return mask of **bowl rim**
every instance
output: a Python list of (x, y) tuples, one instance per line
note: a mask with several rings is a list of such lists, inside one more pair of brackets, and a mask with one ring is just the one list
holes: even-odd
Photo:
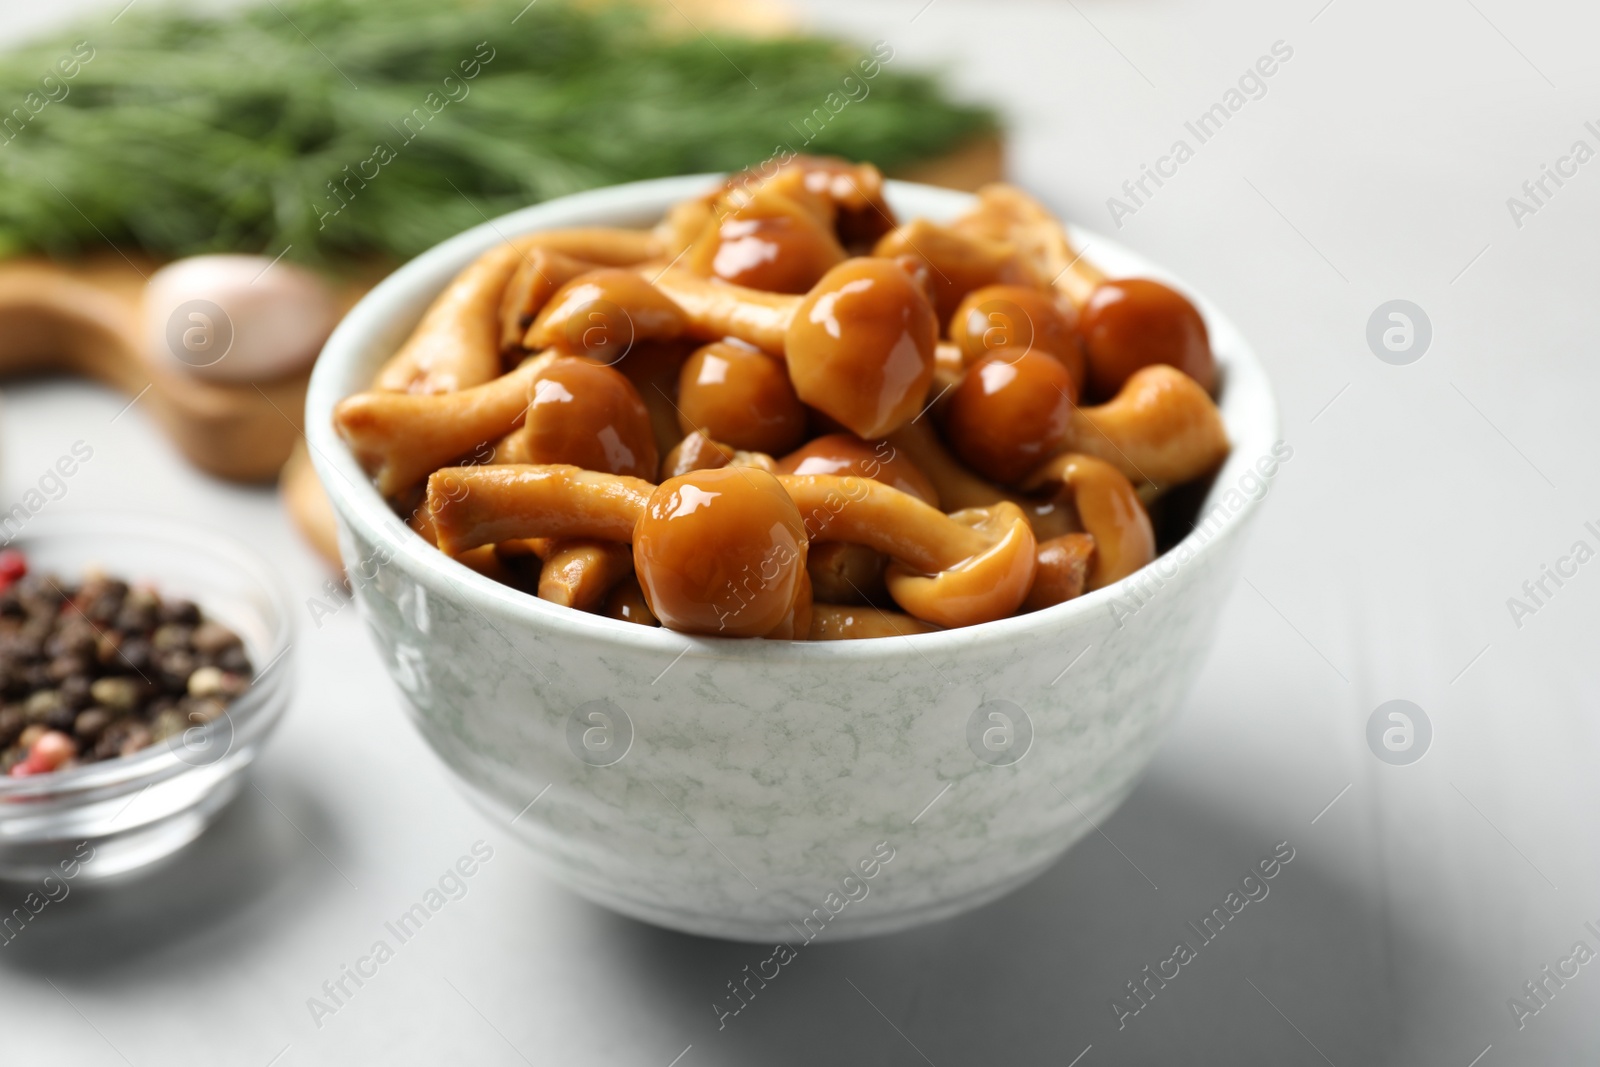
[[(269, 657), (261, 667), (253, 663), (252, 685), (231, 704), (221, 718), (200, 728), (209, 736), (217, 733), (220, 722), (233, 728), (228, 748), (216, 758), (197, 763), (183, 759), (176, 743), (154, 743), (134, 755), (85, 764), (67, 770), (20, 777), (0, 776), (0, 802), (40, 802), (155, 782), (223, 762), (241, 738), (264, 733), (285, 711), (289, 700), (273, 698), (290, 683), (286, 680), (296, 629), (292, 603), (283, 582), (266, 558), (247, 546), (215, 528), (151, 513), (85, 510), (38, 516), (6, 546), (26, 553), (28, 544), (68, 534), (92, 533), (106, 538), (105, 564), (114, 569), (118, 535), (154, 540), (222, 561), (247, 578), (265, 594), (275, 617), (268, 645)], [(0, 819), (34, 814), (27, 805), (14, 809), (0, 808)], [(279, 672), (269, 685), (257, 685), (269, 672)]]
[[(646, 627), (551, 604), (476, 573), (418, 537), (391, 511), (333, 427), (334, 405), (366, 384), (347, 385), (356, 367), (371, 358), (374, 368), (405, 337), (438, 292), (468, 262), (512, 236), (570, 225), (639, 225), (632, 218), (658, 218), (668, 205), (709, 190), (727, 175), (708, 173), (626, 183), (561, 197), (505, 214), (447, 239), (398, 268), (361, 299), (337, 325), (316, 362), (309, 385), (305, 413), (306, 438), (313, 465), (339, 516), (365, 541), (383, 546), (390, 556), (383, 565), (398, 565), (437, 594), (461, 598), (486, 621), (490, 612), (509, 623), (547, 629), (629, 650), (679, 657), (693, 649), (698, 658), (810, 663), (875, 661), (904, 652), (903, 640), (926, 660), (957, 648), (1010, 644), (1026, 634), (1067, 629), (1109, 609), (1158, 563), (1188, 546), (1188, 567), (1215, 553), (1248, 524), (1271, 489), (1251, 496), (1212, 533), (1200, 538), (1200, 525), (1150, 564), (1116, 583), (1047, 609), (968, 627), (902, 637), (814, 642), (691, 635), (660, 627)], [(1255, 460), (1280, 442), (1276, 403), (1263, 366), (1238, 328), (1197, 289), (1106, 236), (1068, 224), (1069, 232), (1080, 250), (1094, 249), (1097, 261), (1170, 284), (1193, 299), (1207, 322), (1224, 383), (1220, 404), (1232, 447), (1202, 505), (1202, 516), (1213, 510), (1215, 495), (1245, 477)], [(886, 181), (886, 196), (901, 218), (955, 214), (975, 201), (973, 194), (923, 184)], [(382, 357), (368, 355), (384, 339), (393, 340)]]

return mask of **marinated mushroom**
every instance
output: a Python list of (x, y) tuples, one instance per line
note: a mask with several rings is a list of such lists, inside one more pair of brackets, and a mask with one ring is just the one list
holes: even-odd
[(500, 464), (439, 469), (428, 478), (427, 503), (438, 547), (453, 557), (478, 546), (526, 538), (583, 538), (628, 544), (655, 486), (643, 479), (588, 471), (573, 466)]
[(589, 539), (570, 539), (556, 542), (545, 557), (538, 577), (537, 592), (539, 598), (564, 606), (586, 611), (596, 610), (615, 586), (633, 572), (632, 557), (627, 545)]
[(932, 482), (913, 462), (887, 441), (866, 441), (851, 434), (833, 434), (813, 439), (802, 447), (778, 460), (777, 468), (780, 473), (804, 475), (815, 474), (852, 475), (874, 479), (937, 507), (939, 496)]
[(716, 441), (703, 431), (696, 430), (683, 438), (664, 458), (661, 465), (661, 480), (703, 469), (715, 469), (727, 466), (734, 460), (737, 450)]
[(680, 427), (686, 435), (698, 431), (732, 448), (771, 453), (784, 453), (802, 442), (806, 429), (806, 414), (782, 362), (741, 341), (714, 342), (696, 350), (682, 366), (678, 383), (676, 405)]
[(1080, 323), (1088, 354), (1088, 396), (1096, 398), (1112, 397), (1137, 370), (1160, 363), (1178, 369), (1194, 380), (1208, 394), (1215, 392), (1216, 370), (1205, 322), (1189, 299), (1162, 283), (1146, 279), (1109, 280), (1096, 287), (1081, 310)]
[(1213, 472), (1231, 450), (1220, 411), (1205, 390), (1189, 376), (1169, 366), (1157, 364), (1135, 371), (1111, 400), (1101, 405), (1075, 409), (1072, 419), (1071, 446), (1077, 451), (1106, 460), (1133, 481), (1163, 488), (1188, 482)]
[(523, 424), (495, 446), (495, 463), (569, 464), (591, 470), (654, 479), (659, 461), (649, 411), (628, 379), (614, 368), (571, 356), (545, 357), (532, 383)]
[(1151, 562), (1155, 556), (1155, 537), (1150, 519), (1132, 484), (1115, 467), (1091, 456), (1067, 452), (1050, 460), (1028, 479), (1024, 487), (1032, 491), (1046, 490), (1059, 499), (1070, 501), (1085, 531), (1093, 537), (1095, 549), (1088, 577), (1087, 589), (1096, 590), (1119, 580)]
[(533, 248), (522, 258), (504, 289), (500, 307), (502, 352), (517, 360), (525, 350), (524, 338), (537, 315), (560, 288), (576, 278), (599, 269), (598, 265), (546, 248)]
[(342, 401), (335, 409), (335, 426), (365, 468), (375, 475), (380, 493), (390, 497), (427, 477), (431, 472), (505, 436), (524, 420), (538, 376), (551, 360), (544, 357), (529, 360), (516, 370), (469, 389), (439, 394), (411, 394), (377, 391), (358, 394)]
[(1068, 439), (1077, 386), (1066, 367), (1057, 359), (1038, 350), (1025, 350), (1013, 356), (989, 355), (968, 367), (952, 393), (944, 413), (944, 428), (956, 453), (974, 470), (1000, 483), (1014, 483), (1063, 447)]
[(938, 325), (925, 296), (905, 272), (884, 259), (859, 258), (845, 261), (828, 272), (804, 297), (784, 296), (713, 282), (676, 267), (663, 272), (656, 284), (688, 314), (690, 332), (714, 339), (734, 337), (784, 358), (797, 396), (862, 437), (879, 437), (914, 417), (923, 405), (931, 378)]
[(1041, 351), (1057, 358), (1070, 373), (1079, 396), (1085, 380), (1086, 366), (1082, 339), (1075, 326), (1076, 313), (1064, 307), (1055, 295), (1045, 290), (1020, 286), (996, 285), (973, 290), (963, 299), (950, 320), (949, 334), (960, 351), (964, 366), (990, 355), (1008, 359), (1024, 351)]
[(846, 261), (833, 269), (803, 299), (786, 334), (784, 354), (797, 396), (864, 438), (879, 438), (914, 418), (923, 407), (931, 379), (938, 325), (925, 295), (902, 269), (884, 260), (863, 258)]
[(804, 516), (807, 533), (814, 542), (842, 541), (870, 547), (892, 558), (886, 577), (889, 594), (911, 615), (944, 626), (964, 626), (1013, 614), (1025, 597), (1033, 577), (1035, 538), (1020, 508), (1008, 502), (947, 515), (911, 496), (874, 480), (834, 475), (781, 475), (780, 481)]
[(703, 232), (691, 248), (685, 264), (698, 273), (750, 288), (780, 293), (803, 294), (847, 254), (833, 231), (833, 205), (799, 186), (794, 195), (773, 183), (767, 183), (707, 218)]
[(635, 570), (651, 613), (667, 627), (684, 632), (728, 636), (767, 636), (793, 622), (797, 603), (803, 596), (808, 610), (811, 595), (805, 568), (808, 539), (798, 508), (777, 479), (763, 471), (740, 468), (695, 471), (663, 482), (651, 495), (632, 535)]
[(659, 255), (660, 245), (650, 233), (620, 229), (584, 228), (536, 233), (497, 246), (470, 263), (432, 303), (409, 338), (379, 372), (373, 385), (376, 390), (426, 394), (451, 392), (483, 384), (500, 373), (500, 326), (497, 315), (509, 280), (534, 249), (542, 248), (602, 265), (617, 266), (642, 262)]
[(1095, 545), (1093, 536), (1086, 533), (1069, 533), (1038, 543), (1035, 577), (1021, 608), (1022, 612), (1031, 612), (1076, 598), (1086, 591)]
[(530, 350), (554, 347), (610, 363), (620, 360), (640, 341), (671, 341), (683, 333), (686, 319), (681, 309), (635, 271), (608, 267), (577, 276), (553, 294), (528, 329), (522, 345)]
[(987, 286), (999, 284), (1035, 287), (1048, 283), (1048, 278), (1039, 278), (1011, 244), (967, 233), (923, 219), (916, 219), (899, 227), (884, 237), (874, 246), (873, 256), (889, 258), (905, 257), (926, 264), (939, 322), (947, 323), (962, 301), (970, 292)]

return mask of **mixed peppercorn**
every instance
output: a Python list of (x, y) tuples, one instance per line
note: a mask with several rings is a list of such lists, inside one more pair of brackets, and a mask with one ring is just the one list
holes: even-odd
[(185, 599), (163, 598), (153, 589), (94, 572), (75, 585), (46, 574), (31, 574), (21, 553), (0, 550), (0, 774), (18, 776), (45, 773), (131, 754), (195, 726), (215, 721), (248, 686), (254, 669), (239, 636)]

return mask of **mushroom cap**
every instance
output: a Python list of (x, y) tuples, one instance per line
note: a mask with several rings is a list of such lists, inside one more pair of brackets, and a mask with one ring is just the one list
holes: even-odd
[(886, 441), (866, 441), (851, 434), (832, 434), (816, 438), (780, 459), (777, 464), (779, 473), (806, 475), (853, 475), (881, 482), (937, 507), (939, 502), (938, 495), (931, 481), (911, 460)]
[(969, 465), (992, 480), (1007, 484), (1015, 483), (1066, 444), (1071, 430), (1077, 385), (1062, 362), (1040, 350), (1027, 350), (1011, 355), (990, 355), (969, 366), (950, 396), (944, 411), (944, 428), (954, 451)]
[(889, 260), (856, 257), (831, 269), (801, 301), (786, 332), (784, 349), (790, 377), (800, 399), (826, 413), (864, 439), (881, 437), (914, 418), (923, 406), (932, 374), (938, 327), (931, 304), (909, 275)]
[(1029, 491), (1054, 487), (1057, 497), (1069, 493), (1085, 531), (1094, 537), (1095, 549), (1090, 565), (1087, 587), (1091, 590), (1102, 588), (1154, 561), (1156, 544), (1151, 520), (1133, 485), (1114, 465), (1092, 456), (1065, 452), (1051, 459), (1028, 478), (1023, 487)]
[(657, 472), (657, 447), (648, 409), (629, 380), (614, 368), (569, 355), (553, 359), (533, 383), (524, 428), (517, 432), (526, 454), (515, 457), (536, 464), (568, 464), (591, 470), (655, 480)]
[(807, 536), (800, 513), (782, 485), (772, 475), (748, 467), (697, 471), (667, 480), (655, 489), (634, 529), (633, 546), (635, 570), (651, 612), (667, 627), (687, 633), (743, 637), (764, 636), (792, 621), (806, 576)]
[(1078, 321), (1088, 349), (1088, 395), (1092, 398), (1107, 398), (1115, 394), (1136, 370), (1156, 363), (1174, 366), (1198, 382), (1208, 394), (1215, 391), (1216, 369), (1205, 321), (1188, 298), (1160, 282), (1138, 278), (1106, 281), (1094, 289)]
[(971, 508), (953, 513), (950, 518), (994, 538), (993, 546), (951, 568), (931, 576), (916, 573), (897, 561), (890, 564), (886, 577), (890, 595), (909, 615), (944, 627), (957, 627), (998, 620), (1014, 614), (1029, 594), (1036, 570), (1036, 539), (1022, 510), (1013, 503), (1003, 502), (987, 508)]
[(688, 265), (699, 273), (745, 287), (779, 293), (804, 294), (830, 269), (847, 256), (832, 230), (831, 212), (808, 210), (809, 206), (771, 186), (757, 189), (729, 212), (710, 218), (689, 256)]
[(1086, 364), (1082, 339), (1075, 325), (1076, 313), (1063, 306), (1052, 292), (1031, 287), (1012, 285), (991, 285), (967, 293), (949, 322), (949, 338), (960, 348), (964, 363), (968, 365), (988, 355), (998, 355), (1008, 358), (1022, 351), (1035, 350), (1043, 351), (1059, 359), (1071, 374), (1081, 393), (1086, 373)]
[(620, 360), (638, 341), (670, 340), (681, 335), (687, 322), (683, 310), (636, 271), (622, 268), (602, 268), (576, 277), (555, 292), (530, 326), (523, 344), (532, 348), (555, 347), (608, 362)]
[(738, 449), (780, 454), (794, 448), (806, 435), (806, 412), (794, 390), (783, 363), (757, 349), (739, 342), (719, 341), (695, 350), (679, 372), (677, 408), (680, 427), (686, 435), (700, 430), (716, 441)]

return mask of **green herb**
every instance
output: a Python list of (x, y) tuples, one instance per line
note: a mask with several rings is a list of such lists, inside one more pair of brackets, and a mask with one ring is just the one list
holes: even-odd
[[(873, 160), (888, 169), (938, 155), (994, 127), (989, 110), (952, 102), (931, 77), (887, 63), (869, 81), (857, 66), (872, 50), (825, 39), (662, 36), (642, 9), (519, 0), (281, 0), (228, 17), (133, 9), (114, 24), (98, 24), (0, 57), (0, 253), (35, 249), (63, 256), (110, 241), (166, 257), (209, 251), (254, 251), (323, 263), (370, 256), (409, 257), (455, 232), (516, 207), (590, 187), (655, 176), (739, 168), (769, 158), (777, 148)], [(57, 66), (84, 39), (88, 62)]]

